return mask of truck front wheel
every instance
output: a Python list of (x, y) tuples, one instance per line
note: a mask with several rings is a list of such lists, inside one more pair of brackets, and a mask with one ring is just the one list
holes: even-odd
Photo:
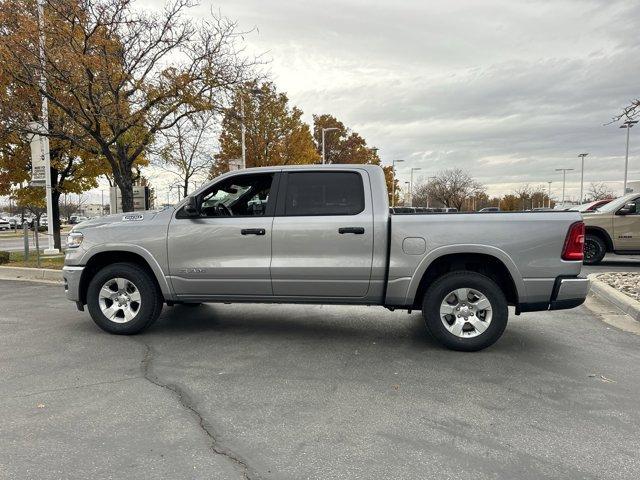
[(448, 348), (461, 351), (478, 351), (495, 343), (503, 333), (506, 327), (508, 316), (508, 305), (504, 294), (498, 285), (491, 279), (479, 273), (468, 271), (458, 271), (442, 275), (427, 290), (423, 299), (422, 310), (427, 328), (434, 338)]
[(87, 294), (87, 306), (90, 314), (95, 323), (102, 329), (112, 334), (135, 334), (150, 326), (158, 317), (162, 309), (163, 304), (161, 292), (149, 274), (143, 269), (136, 265), (128, 263), (116, 263), (105, 267), (97, 272), (89, 284)]
[(596, 235), (588, 234), (585, 236), (584, 251), (584, 256), (583, 263), (587, 265), (594, 265), (600, 263), (606, 254), (607, 248), (603, 239)]

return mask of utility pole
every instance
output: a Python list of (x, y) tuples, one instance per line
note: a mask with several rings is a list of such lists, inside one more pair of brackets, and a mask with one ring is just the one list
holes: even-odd
[(337, 130), (339, 130), (339, 128), (335, 127), (331, 127), (329, 128), (322, 128), (322, 135), (321, 133), (322, 139), (322, 165), (326, 164), (325, 145), (325, 132)]
[(548, 181), (548, 208), (551, 208), (551, 187), (552, 181)]
[(562, 171), (563, 173), (563, 179), (562, 198), (562, 205), (564, 208), (565, 200), (565, 196), (566, 176), (566, 172), (568, 171), (572, 171), (575, 169), (571, 168), (559, 168), (554, 170), (558, 171)]
[(625, 163), (623, 191), (623, 195), (626, 195), (627, 191), (628, 167), (629, 151), (629, 147), (630, 129), (639, 122), (636, 120), (626, 120), (619, 128), (626, 128), (626, 148)]
[(51, 164), (50, 158), (49, 141), (48, 100), (46, 95), (47, 85), (45, 71), (46, 60), (45, 53), (44, 10), (43, 0), (37, 0), (39, 39), (40, 75), (39, 86), (41, 93), (41, 99), (42, 131), (40, 136), (41, 150), (45, 166), (45, 178), (46, 200), (48, 240), (48, 248), (43, 252), (47, 255), (53, 255), (59, 253), (54, 244), (54, 227), (52, 193)]
[(392, 205), (390, 206), (394, 207), (395, 205), (395, 164), (397, 163), (404, 162), (404, 160), (399, 159), (397, 160), (393, 160), (392, 163), (392, 172), (393, 176), (392, 181)]
[(588, 153), (582, 153), (577, 156), (581, 158), (581, 176), (580, 191), (580, 195), (579, 204), (583, 204), (583, 193), (584, 173), (584, 161), (586, 156), (588, 156)]

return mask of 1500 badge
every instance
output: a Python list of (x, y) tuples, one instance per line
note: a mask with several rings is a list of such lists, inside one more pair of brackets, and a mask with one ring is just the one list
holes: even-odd
[(206, 269), (200, 268), (181, 268), (183, 269), (178, 269), (178, 273), (188, 274), (195, 273), (206, 273)]
[(143, 214), (127, 214), (129, 215), (124, 215), (122, 219), (123, 222), (136, 221), (141, 221), (145, 218)]

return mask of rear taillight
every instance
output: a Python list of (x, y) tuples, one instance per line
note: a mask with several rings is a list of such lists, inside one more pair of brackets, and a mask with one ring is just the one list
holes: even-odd
[(583, 261), (584, 254), (583, 256), (585, 232), (585, 226), (583, 222), (575, 222), (570, 227), (563, 248), (561, 257), (563, 260), (576, 261)]

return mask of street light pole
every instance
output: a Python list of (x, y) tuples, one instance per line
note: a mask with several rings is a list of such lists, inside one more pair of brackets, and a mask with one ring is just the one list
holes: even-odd
[(329, 131), (338, 130), (340, 130), (336, 127), (332, 127), (328, 128), (322, 128), (322, 165), (326, 164), (325, 145), (325, 132)]
[(242, 169), (246, 169), (246, 129), (245, 120), (244, 103), (244, 99), (241, 92), (240, 102), (241, 114), (241, 132), (242, 154)]
[(413, 207), (413, 172), (417, 170), (421, 170), (421, 168), (419, 167), (412, 167), (410, 173), (410, 193), (409, 191), (410, 197), (410, 204), (409, 206)]
[(563, 173), (563, 179), (562, 198), (562, 205), (564, 208), (565, 200), (565, 196), (566, 176), (566, 172), (568, 171), (572, 171), (575, 169), (571, 168), (559, 168), (554, 170), (558, 171), (562, 171)]
[[(242, 154), (242, 169), (246, 169), (246, 134), (245, 111), (243, 91), (240, 91), (240, 98), (241, 120), (241, 132)], [(256, 95), (262, 95), (262, 90), (258, 89), (251, 89), (246, 93)]]
[(53, 255), (59, 253), (54, 244), (54, 222), (53, 215), (52, 184), (50, 160), (49, 140), (48, 99), (46, 95), (47, 87), (45, 72), (45, 63), (46, 61), (45, 52), (44, 11), (43, 0), (37, 0), (38, 21), (39, 33), (39, 48), (40, 66), (41, 70), (40, 74), (39, 87), (41, 91), (41, 100), (42, 130), (40, 138), (42, 156), (44, 160), (45, 170), (45, 179), (46, 201), (48, 238), (48, 248), (44, 251), (45, 255)]
[(392, 172), (393, 176), (392, 181), (392, 207), (396, 206), (395, 205), (395, 164), (397, 163), (404, 162), (404, 160), (399, 159), (397, 160), (393, 160), (392, 163)]
[(636, 120), (626, 120), (619, 128), (626, 128), (626, 144), (625, 165), (623, 191), (623, 195), (626, 195), (627, 191), (628, 167), (629, 151), (629, 147), (630, 129), (639, 122)]
[(580, 196), (579, 203), (582, 204), (583, 202), (583, 193), (584, 173), (584, 161), (586, 156), (588, 156), (588, 153), (582, 153), (577, 156), (581, 158), (581, 175), (580, 192)]

